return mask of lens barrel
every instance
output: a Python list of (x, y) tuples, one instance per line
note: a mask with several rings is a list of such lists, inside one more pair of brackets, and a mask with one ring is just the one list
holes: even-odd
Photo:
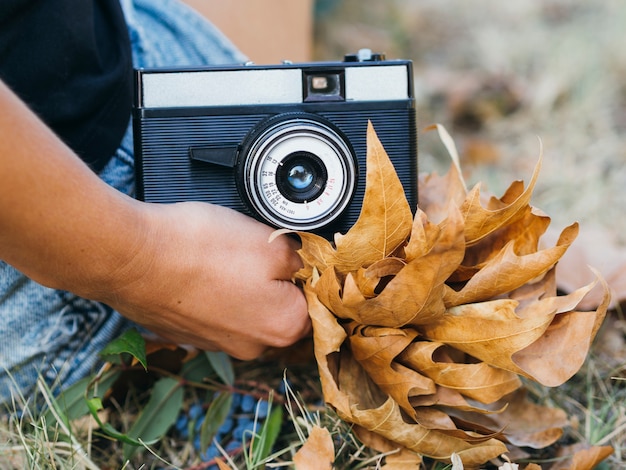
[(345, 137), (329, 123), (316, 116), (290, 114), (273, 117), (251, 132), (243, 147), (240, 163), (240, 191), (253, 212), (272, 225), (297, 230), (311, 230), (329, 224), (340, 216), (349, 204), (355, 191), (358, 172), (356, 160), (353, 150)]

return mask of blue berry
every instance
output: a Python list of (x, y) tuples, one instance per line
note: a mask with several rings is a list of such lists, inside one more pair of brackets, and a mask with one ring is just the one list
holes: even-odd
[(252, 431), (254, 428), (254, 421), (249, 418), (245, 416), (241, 416), (238, 420), (236, 427), (232, 430), (232, 438), (237, 441), (241, 442), (246, 431)]
[(256, 403), (256, 399), (251, 395), (246, 394), (242, 397), (240, 406), (243, 412), (249, 413), (253, 411), (255, 407)]
[(188, 437), (189, 431), (188, 427), (189, 421), (188, 416), (184, 414), (180, 414), (175, 424), (175, 428), (178, 432), (181, 438), (185, 439)]
[(182, 431), (186, 429), (189, 421), (188, 417), (184, 414), (180, 414), (177, 419), (175, 424), (175, 428), (179, 431)]
[(197, 419), (201, 416), (203, 415), (203, 410), (202, 405), (198, 404), (195, 404), (190, 407), (189, 412), (189, 416), (192, 420), (196, 420)]
[(285, 395), (287, 391), (287, 387), (288, 385), (291, 389), (292, 385), (291, 382), (288, 380), (283, 380), (278, 384), (277, 391), (278, 393), (282, 395)]
[(234, 440), (230, 440), (232, 441), (228, 442), (224, 449), (229, 454), (241, 449), (242, 445), (241, 442)]

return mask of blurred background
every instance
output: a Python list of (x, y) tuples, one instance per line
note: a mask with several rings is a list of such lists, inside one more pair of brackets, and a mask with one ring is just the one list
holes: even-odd
[[(413, 59), (419, 128), (435, 123), (444, 125), (457, 143), (468, 186), (480, 182), (498, 197), (516, 179), (528, 180), (543, 148), (543, 166), (532, 204), (550, 214), (557, 229), (579, 220), (583, 227), (596, 227), (626, 245), (626, 2), (619, 0), (591, 2), (584, 0), (557, 0), (509, 2), (494, 0), (385, 0), (239, 0), (233, 3), (216, 0), (187, 0), (205, 13), (256, 63), (276, 63), (285, 58), (295, 61), (340, 60), (344, 54), (366, 47), (392, 58)], [(419, 171), (445, 173), (451, 161), (435, 132), (419, 133)]]

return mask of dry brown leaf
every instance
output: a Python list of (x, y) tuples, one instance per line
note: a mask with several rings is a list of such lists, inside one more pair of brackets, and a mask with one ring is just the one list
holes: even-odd
[(215, 462), (220, 470), (237, 470), (235, 469), (234, 469), (223, 460), (221, 458), (217, 458), (216, 457)]
[(544, 334), (534, 343), (513, 355), (512, 360), (524, 371), (525, 375), (533, 377), (538, 382), (551, 387), (561, 385), (572, 377), (584, 363), (592, 343), (606, 315), (610, 301), (610, 294), (607, 283), (599, 276), (598, 279), (603, 286), (604, 296), (601, 303), (595, 311), (580, 312), (575, 310), (569, 305), (557, 305), (569, 297), (574, 298), (573, 303), (580, 305), (586, 295), (592, 291), (595, 282), (577, 290), (566, 296), (547, 298), (559, 300), (553, 303), (558, 313)]
[(396, 275), (407, 264), (404, 260), (394, 257), (390, 257), (376, 262), (368, 267), (359, 269), (356, 273), (348, 273), (353, 277), (359, 292), (366, 298), (372, 298), (376, 296), (384, 284), (386, 279), (389, 279)]
[[(477, 401), (469, 402), (459, 391), (438, 385), (434, 395), (412, 397), (410, 401), (415, 408), (429, 406), (437, 406), (443, 408), (452, 408), (469, 412), (487, 414), (495, 412), (499, 412), (505, 409), (506, 405), (499, 410), (494, 410), (493, 407), (489, 407)], [(492, 433), (492, 430), (487, 430), (486, 433)]]
[(403, 448), (386, 456), (385, 459), (385, 463), (382, 468), (382, 470), (414, 470), (421, 467), (420, 466), (423, 460), (420, 455)]
[(572, 446), (561, 448), (558, 454), (559, 457), (566, 457), (566, 460), (557, 461), (549, 470), (591, 470), (613, 453), (613, 448), (609, 446), (590, 446), (583, 444), (577, 444)]
[(415, 411), (409, 402), (409, 398), (413, 396), (433, 394), (436, 390), (434, 382), (423, 375), (396, 362), (395, 358), (416, 338), (417, 332), (409, 330), (375, 327), (352, 324), (349, 329), (349, 343), (354, 358), (364, 369), (368, 375), (380, 389), (395, 400), (409, 416), (415, 417)]
[(409, 424), (403, 420), (399, 405), (391, 397), (377, 408), (361, 409), (356, 403), (351, 408), (351, 418), (362, 427), (382, 435), (392, 441), (423, 455), (442, 460), (447, 460), (453, 452), (459, 454), (467, 465), (476, 465), (487, 461), (505, 452), (506, 448), (502, 442), (493, 438), (485, 441), (476, 443), (470, 442), (471, 432), (461, 437), (452, 436), (443, 432), (428, 429), (418, 424)]
[(448, 171), (445, 175), (441, 176), (435, 173), (427, 174), (420, 174), (418, 180), (419, 208), (427, 215), (429, 220), (436, 224), (445, 219), (448, 215), (450, 206), (460, 207), (465, 199), (467, 192), (459, 172), (456, 166), (451, 165)]
[[(509, 298), (457, 306), (450, 309), (436, 321), (422, 327), (420, 332), (427, 338), (447, 344), (491, 365), (523, 375), (547, 386), (559, 385), (572, 376), (581, 366), (589, 346), (606, 312), (609, 299), (608, 290), (603, 304), (595, 311), (579, 315), (572, 310), (593, 287), (594, 283), (565, 296), (544, 298), (518, 310), (518, 302)], [(559, 317), (572, 315), (582, 320), (576, 323), (567, 323), (564, 318), (555, 318), (558, 313)], [(571, 354), (579, 348), (581, 353)], [(546, 356), (551, 354), (549, 361)]]
[(541, 157), (535, 168), (528, 186), (523, 192), (519, 184), (514, 183), (500, 200), (492, 198), (487, 208), (483, 207), (480, 196), (480, 185), (476, 185), (469, 193), (461, 207), (465, 222), (465, 234), (467, 246), (471, 246), (508, 223), (517, 219), (523, 215), (523, 210), (529, 203), (541, 166)]
[(336, 367), (331, 370), (330, 366), (335, 366), (336, 357), (331, 358), (333, 363), (329, 364), (329, 356), (338, 354), (347, 335), (345, 331), (338, 322), (336, 317), (319, 301), (311, 286), (315, 280), (315, 277), (303, 287), (308, 302), (309, 314), (312, 320), (314, 339), (314, 351), (320, 374), (320, 379), (324, 398), (327, 403), (339, 410), (349, 409), (348, 398), (345, 394), (339, 394), (336, 389), (337, 371)]
[[(424, 249), (425, 253), (421, 256), (410, 259), (407, 264), (384, 288), (377, 297), (367, 300), (359, 308), (362, 323), (365, 318), (368, 324), (372, 323), (399, 327), (408, 324), (419, 324), (427, 322), (432, 318), (443, 312), (443, 288), (445, 280), (463, 257), (463, 227), (459, 212), (452, 210), (450, 215), (446, 220), (442, 229), (438, 230), (437, 237), (432, 240), (433, 244)], [(388, 323), (390, 318), (400, 320)], [(390, 310), (394, 313), (393, 317), (388, 314)], [(383, 318), (378, 322), (378, 316)]]
[(398, 404), (391, 398), (386, 396), (369, 381), (363, 370), (349, 354), (338, 354), (347, 335), (334, 316), (317, 298), (309, 286), (304, 286), (314, 329), (315, 349), (325, 401), (334, 408), (340, 418), (380, 435), (387, 440), (403, 446), (418, 453), (440, 459), (447, 459), (452, 452), (463, 453), (467, 462), (481, 463), (506, 451), (505, 445), (494, 439), (489, 439), (485, 442), (470, 443), (465, 439), (449, 436), (440, 432), (430, 430), (418, 424), (409, 424), (403, 418)]
[(393, 166), (370, 122), (367, 131), (367, 162), (366, 187), (360, 216), (348, 233), (335, 237), (336, 252), (332, 260), (341, 272), (356, 271), (392, 254), (400, 244), (404, 243), (411, 231), (413, 215), (406, 198), (405, 193)]
[(424, 254), (409, 261), (405, 265), (394, 258), (394, 266), (400, 268), (393, 277), (375, 297), (371, 297), (372, 290), (370, 285), (362, 292), (363, 281), (359, 282), (364, 276), (361, 269), (354, 274), (348, 273), (342, 286), (338, 268), (328, 269), (321, 275), (321, 280), (316, 289), (319, 299), (340, 318), (349, 318), (360, 323), (392, 327), (401, 327), (408, 324), (418, 325), (429, 322), (433, 318), (443, 313), (445, 281), (463, 257), (463, 227), (459, 212), (452, 209), (450, 214), (428, 248)]
[(296, 470), (331, 470), (335, 455), (333, 442), (329, 431), (325, 428), (317, 426), (313, 426), (307, 439), (303, 446), (298, 450), (294, 456), (293, 460)]
[(536, 209), (528, 206), (522, 209), (522, 217), (508, 224), (484, 238), (478, 243), (466, 248), (465, 257), (460, 268), (451, 276), (450, 281), (466, 281), (502, 250), (508, 243), (513, 243), (513, 249), (517, 255), (531, 254), (537, 251), (540, 238), (545, 234), (550, 222), (550, 218)]
[(444, 343), (491, 365), (519, 373), (519, 368), (512, 362), (511, 357), (514, 353), (525, 348), (537, 340), (549, 326), (555, 314), (554, 310), (547, 308), (535, 308), (534, 316), (520, 317), (515, 312), (518, 302), (508, 299), (500, 299), (484, 302), (457, 306), (447, 310), (441, 317), (429, 324), (421, 326), (420, 332), (428, 339)]
[[(591, 265), (600, 272), (610, 288), (612, 296), (612, 308), (622, 302), (626, 301), (626, 249), (616, 241), (606, 229), (595, 227), (583, 226), (576, 241), (560, 261), (557, 267), (557, 273), (559, 288), (566, 292), (576, 289), (580, 285), (590, 282), (596, 275), (587, 267)], [(592, 309), (599, 305), (604, 294), (600, 285), (586, 298), (581, 308), (586, 309)], [(552, 229), (548, 229), (544, 238), (546, 244), (551, 243), (556, 239), (558, 234)]]
[(557, 296), (556, 273), (556, 269), (553, 268), (544, 275), (508, 293), (507, 297), (518, 301), (520, 310), (525, 308), (525, 306), (538, 301), (543, 298)]
[[(318, 236), (301, 232), (303, 268), (296, 275), (303, 285), (313, 325), (314, 347), (324, 398), (342, 420), (349, 422), (364, 444), (382, 452), (400, 451), (401, 458), (389, 460), (387, 468), (405, 468), (402, 459), (419, 454), (447, 462), (457, 454), (468, 467), (475, 467), (508, 451), (505, 443), (542, 448), (556, 441), (568, 419), (561, 410), (536, 406), (525, 399), (519, 375), (552, 387), (564, 382), (580, 368), (609, 306), (610, 294), (602, 278), (559, 297), (556, 290), (555, 266), (578, 235), (578, 224), (565, 228), (552, 248), (539, 249), (540, 238), (545, 233), (551, 219), (528, 204), (540, 169), (540, 158), (527, 188), (520, 180), (512, 184), (501, 198), (487, 198), (478, 185), (468, 192), (455, 164), (444, 177), (432, 175), (420, 179), (420, 205), (413, 218), (400, 182), (370, 123), (368, 127), (367, 184), (360, 218), (345, 235), (336, 235), (334, 244)], [(603, 294), (598, 308), (583, 313), (582, 303), (597, 282)], [(456, 152), (449, 136), (445, 142), (452, 155)]]
[(399, 357), (400, 362), (404, 363), (412, 369), (419, 371), (439, 385), (457, 391), (466, 397), (484, 403), (492, 403), (507, 395), (521, 386), (521, 382), (517, 374), (491, 366), (483, 362), (470, 364), (453, 362), (443, 351), (447, 348), (443, 343), (426, 341), (415, 342), (405, 349)]
[(520, 447), (543, 448), (554, 443), (563, 433), (562, 428), (570, 423), (564, 411), (560, 409), (538, 405), (528, 400), (524, 389), (520, 389), (491, 406), (494, 410), (499, 409), (498, 413), (482, 414), (473, 413), (460, 410), (449, 410), (456, 419), (477, 427), (481, 426), (487, 429), (497, 428), (502, 430), (502, 434), (508, 442)]
[[(298, 253), (303, 262), (303, 267), (294, 275), (298, 279), (305, 280), (311, 278), (314, 269), (319, 272), (323, 272), (327, 269), (329, 260), (334, 256), (334, 249), (328, 240), (315, 234), (306, 232), (297, 233), (301, 239), (302, 247)], [(286, 229), (275, 231), (276, 235), (292, 231)]]
[(538, 276), (542, 275), (554, 266), (574, 240), (578, 230), (578, 225), (574, 224), (564, 230), (555, 247), (530, 254), (519, 256), (514, 252), (514, 241), (509, 242), (499, 254), (489, 260), (464, 286), (458, 293), (452, 289), (447, 289), (445, 295), (445, 304), (449, 307), (486, 300), (509, 292), (522, 286)]
[(557, 315), (542, 337), (528, 347), (514, 354), (512, 359), (525, 373), (525, 375), (534, 377), (539, 383), (554, 387), (562, 384), (571, 378), (582, 366), (587, 356), (598, 326), (605, 316), (599, 312), (570, 312), (561, 315)]

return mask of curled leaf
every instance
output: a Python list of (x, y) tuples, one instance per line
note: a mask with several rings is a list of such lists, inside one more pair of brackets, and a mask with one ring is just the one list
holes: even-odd
[(469, 193), (461, 206), (461, 211), (464, 217), (466, 229), (465, 233), (467, 246), (471, 246), (498, 229), (522, 216), (525, 209), (528, 205), (541, 168), (541, 157), (535, 168), (528, 187), (524, 190), (521, 182), (512, 184), (503, 197), (499, 199), (492, 198), (486, 209), (482, 204), (480, 192), (480, 185), (476, 185)]
[(464, 396), (482, 403), (491, 403), (496, 401), (520, 387), (521, 383), (517, 374), (490, 365), (483, 362), (472, 363), (456, 362), (445, 352), (447, 348), (443, 343), (426, 341), (419, 341), (412, 344), (401, 353), (399, 360), (414, 370), (418, 370), (441, 386), (458, 391)]

